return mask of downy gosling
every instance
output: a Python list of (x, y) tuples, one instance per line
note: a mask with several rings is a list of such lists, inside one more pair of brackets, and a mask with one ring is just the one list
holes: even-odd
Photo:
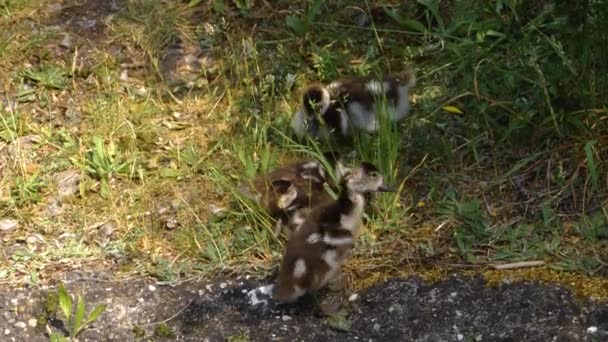
[(314, 138), (327, 139), (332, 133), (347, 136), (352, 135), (354, 129), (374, 134), (379, 128), (379, 105), (385, 100), (387, 117), (390, 121), (398, 121), (405, 117), (410, 110), (409, 94), (416, 81), (414, 72), (409, 68), (400, 74), (386, 76), (381, 80), (370, 77), (360, 77), (345, 79), (333, 82), (327, 86), (319, 85), (313, 85), (308, 87), (303, 94), (301, 106), (292, 119), (292, 126), (296, 134), (300, 137), (308, 135)]
[[(334, 200), (325, 189), (325, 185), (335, 188), (336, 187), (326, 168), (321, 160), (307, 160), (278, 168), (266, 174), (258, 176), (249, 184), (241, 184), (239, 188), (240, 192), (260, 203), (266, 209), (270, 216), (277, 220), (277, 231), (286, 224), (289, 229), (292, 216), (297, 210), (309, 208)], [(323, 159), (338, 177), (347, 170), (342, 163), (339, 153), (328, 152), (323, 154)]]
[(386, 184), (382, 175), (374, 165), (363, 162), (360, 166), (349, 170), (342, 179), (340, 197), (336, 200), (324, 205), (314, 207), (305, 215), (288, 240), (276, 283), (273, 290), (273, 299), (280, 303), (288, 303), (293, 302), (306, 293), (321, 289), (338, 276), (341, 266), (349, 256), (363, 224), (362, 217), (365, 206), (365, 194), (375, 192), (382, 192), (395, 191)]

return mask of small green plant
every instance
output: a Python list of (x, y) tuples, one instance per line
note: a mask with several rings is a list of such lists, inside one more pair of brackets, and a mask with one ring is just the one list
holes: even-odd
[(592, 216), (583, 215), (574, 226), (576, 231), (582, 236), (589, 240), (594, 241), (598, 241), (604, 239), (608, 239), (608, 224), (606, 218), (603, 213), (599, 213)]
[(64, 68), (54, 65), (45, 65), (35, 69), (28, 69), (23, 72), (23, 77), (27, 79), (46, 89), (53, 90), (61, 90), (66, 86), (67, 82), (67, 72)]
[(489, 225), (487, 216), (481, 211), (481, 202), (476, 199), (471, 200), (461, 199), (457, 199), (454, 193), (450, 193), (447, 198), (439, 203), (438, 209), (438, 213), (442, 219), (451, 221), (456, 227), (454, 234), (454, 239), (460, 252), (468, 261), (473, 262), (475, 259), (473, 253), (473, 247), (487, 243), (492, 235)]
[(146, 332), (145, 331), (141, 326), (137, 326), (137, 325), (132, 328), (132, 333), (134, 334), (135, 338), (142, 338), (144, 337)]
[(16, 205), (19, 207), (32, 203), (38, 203), (41, 199), (40, 190), (46, 186), (45, 182), (36, 174), (35, 175), (22, 177), (18, 177), (15, 182), (15, 186), (11, 189), (11, 195)]
[[(97, 320), (106, 309), (106, 305), (102, 304), (97, 305), (88, 315), (86, 315), (84, 299), (79, 294), (76, 303), (76, 310), (73, 312), (73, 299), (63, 284), (60, 284), (58, 288), (57, 294), (60, 308), (65, 318), (67, 324), (66, 324), (70, 339), (74, 339), (92, 323)], [(56, 333), (51, 335), (51, 341), (68, 341), (65, 337)]]
[(94, 148), (87, 153), (85, 162), (84, 164), (75, 159), (71, 159), (76, 165), (85, 169), (90, 174), (100, 180), (100, 195), (105, 198), (109, 197), (110, 191), (109, 181), (116, 174), (126, 175), (128, 172), (128, 163), (123, 161), (121, 153), (112, 142), (106, 145), (101, 137), (96, 136), (93, 139)]
[(22, 136), (26, 128), (25, 123), (22, 117), (21, 113), (17, 112), (8, 113), (0, 112), (0, 140), (7, 142), (13, 142), (17, 137)]
[(233, 335), (227, 337), (227, 341), (230, 342), (246, 342), (250, 340), (249, 337), (249, 331), (244, 329), (237, 334)]
[(306, 13), (301, 15), (288, 15), (285, 20), (287, 26), (291, 29), (297, 34), (302, 36), (310, 31), (312, 27), (314, 19), (319, 13), (324, 2), (325, 1), (319, 0), (313, 0), (309, 8), (307, 8)]
[(154, 332), (155, 336), (160, 337), (173, 337), (173, 333), (172, 329), (165, 323), (163, 322), (155, 326)]

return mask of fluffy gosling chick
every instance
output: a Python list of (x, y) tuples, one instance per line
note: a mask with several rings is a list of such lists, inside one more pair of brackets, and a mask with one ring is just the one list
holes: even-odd
[(380, 80), (369, 77), (350, 78), (333, 82), (327, 86), (317, 85), (310, 86), (306, 89), (302, 98), (301, 108), (296, 112), (292, 120), (292, 126), (296, 134), (301, 137), (307, 134), (315, 138), (327, 139), (332, 132), (345, 136), (351, 135), (354, 129), (370, 133), (376, 132), (379, 128), (379, 121), (377, 107), (379, 103), (385, 99), (388, 118), (392, 121), (398, 121), (405, 117), (410, 108), (409, 97), (410, 88), (415, 85), (415, 76), (412, 70), (408, 69), (397, 75), (389, 75)]
[[(326, 203), (332, 200), (331, 196), (325, 191), (324, 184), (327, 183), (330, 187), (335, 186), (326, 168), (320, 160), (308, 160), (278, 168), (253, 180), (249, 185), (241, 184), (238, 189), (247, 196), (261, 203), (271, 216), (278, 220), (277, 228), (289, 222), (292, 214), (301, 208), (308, 208), (322, 203)], [(345, 168), (338, 153), (326, 152), (323, 157), (338, 176), (345, 172)]]
[(335, 201), (312, 209), (306, 214), (287, 242), (284, 255), (273, 292), (273, 299), (280, 303), (286, 303), (293, 302), (306, 293), (321, 289), (337, 276), (341, 266), (351, 253), (355, 240), (358, 235), (363, 224), (362, 217), (365, 206), (365, 194), (373, 192), (380, 192), (393, 191), (391, 187), (386, 184), (382, 175), (374, 165), (367, 163), (363, 163), (358, 167), (350, 170), (343, 178), (341, 186), (342, 190), (340, 197)]

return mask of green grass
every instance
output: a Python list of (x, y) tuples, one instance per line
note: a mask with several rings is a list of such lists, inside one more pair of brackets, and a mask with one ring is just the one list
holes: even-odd
[[(0, 72), (7, 77), (2, 92), (17, 105), (3, 105), (0, 114), (0, 163), (4, 177), (0, 183), (0, 216), (17, 219), (21, 226), (2, 240), (3, 249), (32, 234), (41, 234), (46, 242), (3, 258), (0, 282), (19, 283), (25, 270), (30, 279), (45, 279), (53, 263), (94, 265), (106, 258), (116, 258), (119, 273), (151, 275), (169, 283), (191, 276), (244, 273), (269, 274), (280, 260), (282, 239), (274, 233), (274, 222), (255, 203), (239, 194), (236, 185), (284, 163), (321, 154), (330, 147), (342, 153), (350, 165), (366, 160), (376, 163), (400, 192), (377, 196), (369, 223), (351, 265), (359, 278), (373, 272), (391, 272), (405, 261), (413, 268), (439, 268), (466, 263), (481, 268), (514, 261), (544, 260), (548, 268), (587, 275), (606, 275), (608, 262), (606, 233), (607, 211), (608, 81), (606, 9), (597, 1), (584, 1), (568, 7), (560, 2), (494, 1), (461, 2), (420, 1), (379, 8), (372, 2), (297, 1), (271, 8), (269, 2), (213, 1), (213, 7), (202, 1), (125, 0), (115, 14), (97, 8), (104, 32), (91, 38), (77, 26), (64, 26), (42, 1), (7, 1), (0, 6)], [(358, 134), (351, 141), (295, 142), (288, 125), (306, 84), (347, 76), (399, 72), (407, 65), (415, 67), (418, 81), (412, 92), (412, 114), (396, 125), (382, 119), (379, 135)], [(51, 214), (47, 208), (57, 200), (55, 174), (72, 168), (81, 176), (76, 194), (60, 200), (62, 211)], [(79, 45), (68, 51), (58, 46), (62, 38), (53, 24), (73, 33)], [(179, 60), (174, 71), (166, 70), (177, 48), (197, 62), (189, 66)], [(41, 141), (14, 148), (13, 140), (35, 134)], [(108, 238), (97, 228), (107, 222), (115, 224), (115, 232)], [(72, 2), (74, 16), (93, 4)], [(365, 12), (368, 26), (358, 26), (357, 17)], [(208, 204), (224, 210), (214, 216)], [(177, 227), (167, 225), (168, 220), (177, 220)]]

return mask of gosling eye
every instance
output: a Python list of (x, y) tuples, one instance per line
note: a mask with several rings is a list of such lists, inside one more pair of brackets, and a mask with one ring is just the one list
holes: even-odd
[(371, 172), (369, 176), (372, 178), (377, 178), (379, 177), (379, 173), (375, 171)]

